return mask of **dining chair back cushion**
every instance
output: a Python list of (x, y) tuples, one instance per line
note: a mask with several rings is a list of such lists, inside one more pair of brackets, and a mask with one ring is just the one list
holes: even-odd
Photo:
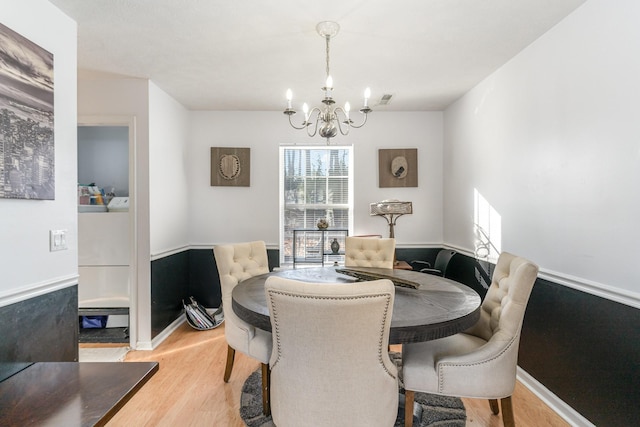
[[(269, 273), (268, 260), (265, 243), (261, 240), (252, 242), (215, 246), (213, 250), (217, 268), (219, 273), (225, 322), (225, 334), (228, 344), (235, 349), (251, 356), (259, 360), (263, 363), (268, 363), (271, 352), (271, 334), (256, 328), (237, 317), (232, 308), (232, 291), (237, 284), (249, 278), (259, 275)], [(259, 339), (255, 339), (257, 334)]]
[(391, 238), (374, 238), (347, 236), (345, 242), (345, 267), (372, 267), (393, 269), (395, 255), (395, 239)]
[(463, 397), (496, 399), (512, 395), (515, 386), (518, 350), (521, 329), (528, 300), (537, 276), (538, 267), (526, 259), (503, 252), (498, 260), (489, 289), (482, 304), (480, 319), (474, 326), (462, 333), (449, 337), (427, 342), (407, 345), (403, 349), (403, 362), (405, 389)]
[(397, 416), (398, 398), (397, 369), (388, 356), (388, 342), (395, 292), (393, 284), (387, 279), (351, 284), (318, 284), (301, 282), (278, 277), (269, 277), (265, 287), (273, 334), (273, 351), (270, 362), (271, 370), (271, 405), (273, 420), (278, 427), (297, 426), (393, 426)]

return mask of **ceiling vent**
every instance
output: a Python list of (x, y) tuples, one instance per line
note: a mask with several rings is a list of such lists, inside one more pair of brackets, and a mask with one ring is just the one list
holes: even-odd
[(380, 99), (378, 105), (388, 105), (390, 102), (393, 95), (391, 94), (384, 94)]

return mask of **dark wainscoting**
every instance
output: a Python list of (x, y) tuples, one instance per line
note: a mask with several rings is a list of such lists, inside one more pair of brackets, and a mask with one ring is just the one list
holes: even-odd
[(190, 293), (196, 300), (206, 307), (211, 308), (220, 306), (221, 300), (221, 291), (217, 269), (212, 249), (203, 250), (199, 249), (193, 249), (189, 251), (190, 279), (189, 283)]
[(396, 248), (396, 259), (401, 261), (405, 261), (409, 263), (416, 260), (429, 262), (432, 267), (440, 248)]
[[(526, 310), (519, 350), (519, 366), (584, 417), (599, 427), (635, 425), (640, 419), (640, 389), (638, 383), (640, 369), (640, 310), (542, 279), (537, 279)], [(474, 288), (483, 298), (495, 266), (458, 253), (451, 261), (449, 277)]]
[(634, 425), (640, 421), (640, 310), (548, 281), (539, 279), (534, 287), (529, 303), (523, 328), (519, 354), (519, 365), (578, 412), (597, 426), (613, 426)]
[[(152, 322), (152, 338), (156, 336), (183, 314), (182, 300), (192, 296), (201, 304), (206, 307), (219, 307), (222, 301), (220, 283), (212, 249), (192, 249), (161, 258), (151, 262), (151, 283), (152, 305), (151, 310)], [(270, 271), (279, 265), (279, 250), (267, 249)]]
[(78, 295), (77, 284), (56, 291), (5, 306), (0, 307), (0, 362), (69, 362), (78, 361)]
[(189, 283), (189, 251), (184, 251), (151, 262), (151, 318), (152, 338), (154, 338), (179, 317), (182, 315), (183, 309), (182, 301), (187, 299), (190, 295)]

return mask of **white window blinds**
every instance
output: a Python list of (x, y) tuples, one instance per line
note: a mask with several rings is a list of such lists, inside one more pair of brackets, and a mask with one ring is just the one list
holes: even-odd
[(323, 218), (327, 220), (330, 228), (350, 230), (352, 226), (353, 182), (352, 174), (353, 166), (352, 146), (342, 146), (322, 147), (282, 146), (280, 152), (280, 264), (292, 263), (292, 242), (294, 229), (315, 229), (319, 219)]

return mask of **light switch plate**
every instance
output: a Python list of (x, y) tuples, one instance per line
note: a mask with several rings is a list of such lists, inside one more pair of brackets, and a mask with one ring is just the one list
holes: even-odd
[(66, 250), (68, 249), (67, 242), (67, 230), (50, 230), (50, 252), (57, 251)]

